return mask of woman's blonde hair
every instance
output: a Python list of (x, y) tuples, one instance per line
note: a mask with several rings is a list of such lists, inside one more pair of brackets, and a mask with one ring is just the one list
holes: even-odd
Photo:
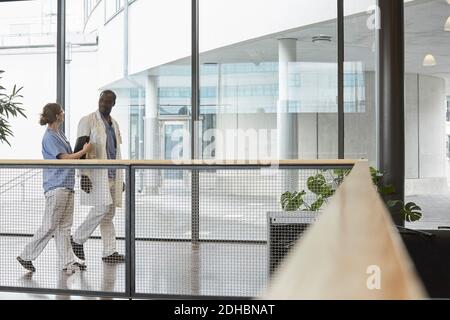
[(63, 111), (61, 106), (59, 104), (55, 103), (48, 103), (48, 104), (44, 106), (43, 110), (40, 116), (40, 122), (39, 120), (40, 125), (44, 126), (45, 125), (54, 123), (56, 120), (58, 115)]

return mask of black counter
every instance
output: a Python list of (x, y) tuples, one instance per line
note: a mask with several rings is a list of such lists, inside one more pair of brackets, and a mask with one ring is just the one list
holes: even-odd
[(433, 237), (428, 237), (412, 233), (401, 233), (403, 239), (410, 255), (423, 282), (431, 298), (450, 298), (450, 231), (427, 231), (425, 232), (433, 234)]

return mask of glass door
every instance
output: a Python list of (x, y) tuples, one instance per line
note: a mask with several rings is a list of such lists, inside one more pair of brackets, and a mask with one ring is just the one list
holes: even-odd
[[(161, 122), (161, 149), (164, 155), (164, 160), (175, 160), (173, 161), (184, 159), (189, 156), (189, 150), (184, 150), (185, 143), (184, 139), (186, 138), (189, 128), (189, 122), (186, 120), (170, 120)], [(163, 175), (164, 179), (183, 179), (183, 171), (168, 170), (164, 170)]]

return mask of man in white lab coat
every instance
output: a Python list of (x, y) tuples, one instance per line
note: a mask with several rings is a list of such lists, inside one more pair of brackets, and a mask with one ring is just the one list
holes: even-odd
[[(72, 247), (75, 254), (80, 260), (85, 260), (83, 244), (87, 241), (94, 231), (100, 224), (100, 231), (103, 242), (103, 261), (109, 263), (120, 263), (125, 261), (124, 255), (118, 253), (116, 247), (116, 235), (113, 221), (115, 214), (116, 207), (122, 207), (122, 195), (124, 188), (122, 170), (108, 169), (84, 169), (79, 171), (81, 176), (81, 188), (84, 192), (81, 197), (81, 204), (91, 206), (90, 213), (74, 233), (71, 239)], [(101, 160), (112, 159), (121, 159), (120, 146), (122, 142), (118, 124), (110, 115), (116, 101), (116, 95), (111, 89), (101, 92), (97, 111), (82, 118), (79, 123), (77, 137), (89, 136), (92, 149), (87, 155), (87, 159), (97, 159)]]

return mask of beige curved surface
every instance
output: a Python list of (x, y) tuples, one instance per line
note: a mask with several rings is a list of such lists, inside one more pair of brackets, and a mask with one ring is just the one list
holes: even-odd
[(372, 184), (367, 162), (359, 162), (338, 190), (323, 213), (319, 221), (315, 223), (293, 249), (283, 265), (279, 268), (263, 297), (265, 299), (411, 299), (425, 299), (427, 295), (403, 243), (383, 202)]

